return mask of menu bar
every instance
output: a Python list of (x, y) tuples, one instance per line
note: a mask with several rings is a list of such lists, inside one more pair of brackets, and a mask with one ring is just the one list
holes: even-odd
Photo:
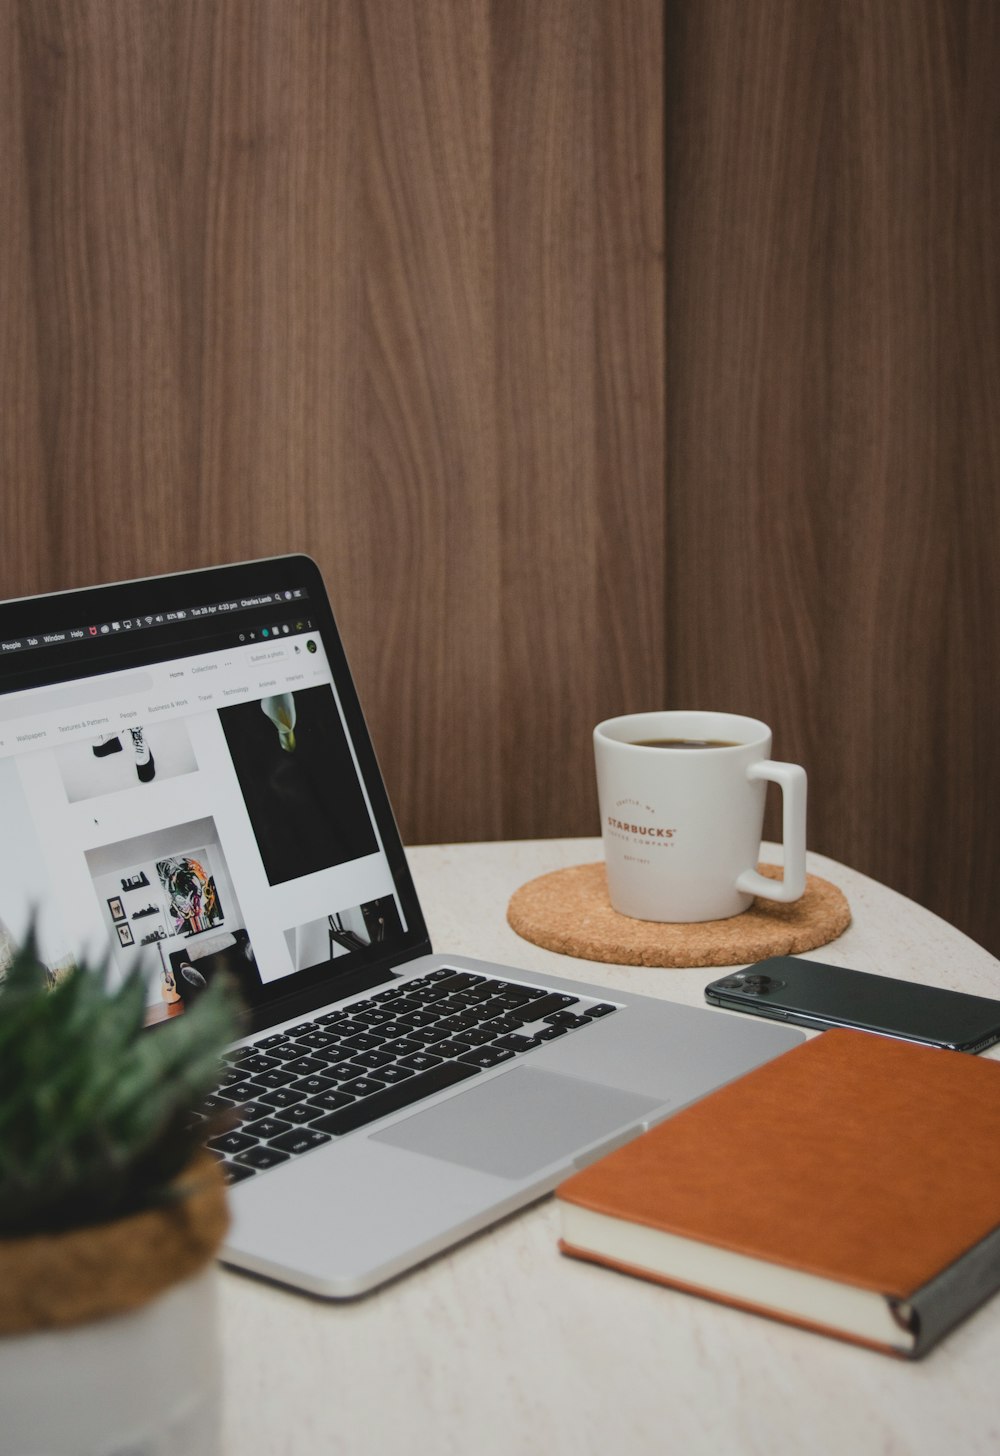
[(26, 634), (18, 638), (0, 639), (0, 655), (147, 630), (163, 626), (269, 607), (287, 609), (288, 604), (306, 598), (308, 594), (303, 588), (279, 592), (265, 593), (183, 609), (145, 614), (104, 622), (92, 623), (36, 634)]

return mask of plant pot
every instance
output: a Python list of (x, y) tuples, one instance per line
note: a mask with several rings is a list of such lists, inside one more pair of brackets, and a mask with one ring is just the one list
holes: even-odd
[(117, 1221), (58, 1234), (0, 1240), (0, 1456), (215, 1456), (219, 1449), (220, 1367), (215, 1310), (216, 1272), (213, 1259), (228, 1226), (225, 1186), (214, 1160), (202, 1153), (175, 1184), (176, 1200)]

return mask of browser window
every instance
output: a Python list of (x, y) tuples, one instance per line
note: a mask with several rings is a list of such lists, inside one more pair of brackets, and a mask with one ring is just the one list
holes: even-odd
[[(34, 919), (40, 954), (55, 980), (82, 955), (92, 963), (108, 957), (112, 976), (122, 977), (138, 962), (145, 968), (150, 1023), (180, 1014), (221, 969), (235, 977), (252, 1005), (266, 986), (337, 961), (352, 966), (404, 934), (406, 921), (324, 644), (304, 605), (290, 594), (264, 625), (260, 602), (223, 604), (172, 614), (183, 640), (165, 644), (166, 615), (93, 624), (4, 641), (3, 649), (28, 663), (33, 648), (56, 648), (65, 654), (62, 667), (0, 697), (0, 799), (6, 820), (0, 840), (0, 977)], [(75, 642), (107, 649), (100, 671), (78, 676), (68, 654)]]

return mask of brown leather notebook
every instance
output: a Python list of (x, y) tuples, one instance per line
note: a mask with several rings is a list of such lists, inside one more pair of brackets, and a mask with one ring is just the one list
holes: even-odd
[(964, 1053), (929, 1048), (868, 1033), (838, 1029), (824, 1033), (704, 1098), (560, 1185), (563, 1252), (901, 1356), (917, 1357), (1000, 1286), (1000, 1063)]

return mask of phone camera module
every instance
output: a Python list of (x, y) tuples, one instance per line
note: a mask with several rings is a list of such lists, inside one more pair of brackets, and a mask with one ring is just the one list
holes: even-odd
[(736, 979), (736, 983), (743, 989), (759, 995), (765, 995), (783, 988), (787, 983), (782, 980), (764, 973), (749, 972)]

